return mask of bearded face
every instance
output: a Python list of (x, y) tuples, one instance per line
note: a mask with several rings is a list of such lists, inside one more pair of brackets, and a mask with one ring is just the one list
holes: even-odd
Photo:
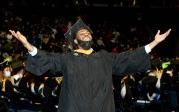
[(78, 44), (79, 47), (86, 50), (90, 49), (93, 43), (92, 40), (92, 36), (90, 32), (86, 29), (82, 29), (78, 31), (76, 35), (75, 43)]

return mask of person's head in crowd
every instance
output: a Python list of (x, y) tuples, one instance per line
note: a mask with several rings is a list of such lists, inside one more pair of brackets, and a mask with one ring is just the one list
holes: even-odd
[(7, 78), (11, 76), (12, 68), (9, 66), (8, 66), (4, 68), (3, 71), (3, 76)]
[(92, 30), (81, 20), (83, 19), (78, 19), (78, 21), (69, 28), (69, 29), (64, 35), (66, 38), (67, 40), (68, 38), (69, 42), (74, 44), (77, 45), (78, 48), (81, 49), (87, 50), (91, 48), (93, 43), (92, 40)]

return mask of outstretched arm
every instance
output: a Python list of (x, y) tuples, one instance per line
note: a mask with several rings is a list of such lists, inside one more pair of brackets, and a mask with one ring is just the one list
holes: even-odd
[(162, 34), (161, 35), (159, 30), (155, 36), (155, 37), (154, 41), (153, 41), (145, 46), (146, 47), (141, 47), (133, 51), (124, 52), (119, 54), (113, 54), (113, 63), (112, 61), (113, 67), (113, 74), (123, 74), (127, 73), (142, 72), (146, 71), (151, 68), (150, 60), (150, 56), (148, 54), (152, 49), (166, 38), (170, 33), (171, 29), (169, 29), (169, 30)]
[(18, 31), (16, 32), (12, 30), (9, 30), (13, 36), (17, 38), (23, 45), (28, 51), (31, 55), (30, 57), (30, 54), (27, 58), (26, 65), (26, 70), (32, 73), (37, 75), (41, 75), (48, 71), (49, 70), (53, 71), (54, 72), (64, 71), (62, 69), (63, 64), (64, 56), (60, 54), (47, 52), (40, 50), (39, 49), (37, 53), (37, 48), (30, 44), (27, 40), (25, 36), (23, 35)]
[(169, 29), (169, 30), (162, 34), (160, 34), (160, 30), (159, 29), (156, 35), (155, 34), (155, 39), (150, 43), (147, 45), (150, 49), (151, 50), (157, 45), (161, 42), (166, 39), (166, 38), (170, 33), (171, 29)]
[(27, 40), (25, 36), (23, 35), (18, 31), (16, 32), (12, 30), (9, 30), (14, 37), (18, 39), (29, 52), (32, 52), (34, 49), (33, 45), (30, 44)]

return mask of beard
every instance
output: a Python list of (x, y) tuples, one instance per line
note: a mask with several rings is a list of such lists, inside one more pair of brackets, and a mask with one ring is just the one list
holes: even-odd
[(79, 46), (83, 48), (84, 50), (88, 50), (92, 47), (93, 43), (93, 41), (92, 40), (88, 41), (77, 40)]

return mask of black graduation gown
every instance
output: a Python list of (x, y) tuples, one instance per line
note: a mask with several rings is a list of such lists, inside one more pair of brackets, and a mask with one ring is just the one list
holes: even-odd
[(34, 74), (38, 75), (42, 75), (44, 73), (48, 70), (56, 71), (60, 71), (64, 74), (64, 78), (63, 82), (60, 96), (58, 112), (115, 112), (113, 93), (112, 86), (112, 74), (118, 74), (118, 75), (126, 73), (146, 71), (150, 68), (150, 59), (143, 46), (133, 51), (117, 54), (109, 53), (103, 50), (89, 55), (83, 55), (76, 53), (72, 52), (67, 54), (62, 54), (48, 53), (44, 51), (38, 50), (37, 56), (28, 56), (26, 69)]

